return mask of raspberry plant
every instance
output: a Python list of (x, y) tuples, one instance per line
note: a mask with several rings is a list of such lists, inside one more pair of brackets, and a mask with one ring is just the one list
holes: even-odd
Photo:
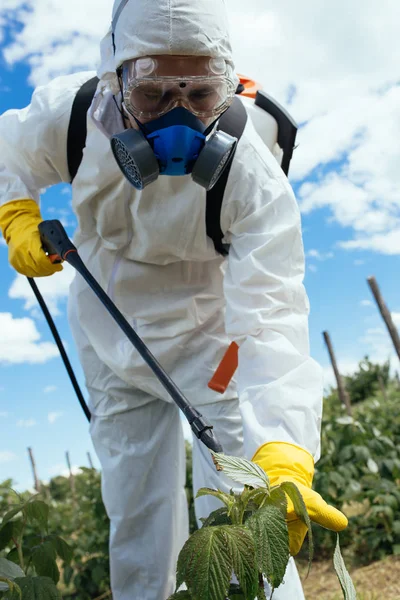
[(61, 595), (57, 588), (60, 574), (56, 559), (58, 558), (68, 565), (72, 557), (72, 549), (62, 538), (48, 531), (49, 507), (38, 495), (32, 496), (26, 500), (19, 494), (10, 490), (0, 490), (9, 497), (13, 493), (15, 502), (2, 504), (5, 509), (0, 526), (0, 550), (7, 550), (6, 557), (0, 558), (0, 597), (4, 600), (61, 600)]
[[(227, 456), (223, 454), (214, 454), (215, 463), (233, 480), (245, 486), (241, 493), (227, 492), (206, 488), (201, 488), (196, 496), (211, 495), (217, 497), (224, 505), (210, 514), (208, 518), (202, 520), (202, 527), (191, 535), (179, 555), (177, 567), (177, 591), (167, 600), (263, 600), (267, 600), (264, 585), (264, 579), (270, 584), (272, 598), (275, 589), (281, 585), (290, 556), (288, 530), (286, 520), (288, 499), (292, 502), (297, 516), (307, 525), (309, 540), (309, 567), (312, 561), (313, 549), (311, 522), (301, 494), (294, 483), (287, 482), (271, 487), (267, 476), (260, 466), (245, 459)], [(345, 600), (356, 600), (356, 593), (350, 577), (345, 567), (337, 538), (334, 562)], [(238, 584), (231, 584), (232, 574), (236, 576)], [(183, 583), (187, 589), (179, 590)]]

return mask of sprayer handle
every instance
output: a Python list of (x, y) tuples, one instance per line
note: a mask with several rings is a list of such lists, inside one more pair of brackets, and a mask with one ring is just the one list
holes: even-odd
[(66, 257), (69, 252), (77, 252), (76, 248), (69, 238), (63, 226), (59, 220), (47, 220), (40, 223), (38, 227), (41, 239), (43, 249), (48, 255), (53, 264), (61, 263)]

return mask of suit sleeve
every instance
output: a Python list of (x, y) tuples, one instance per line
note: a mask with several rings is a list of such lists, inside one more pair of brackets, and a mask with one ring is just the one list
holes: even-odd
[(92, 74), (87, 72), (57, 78), (45, 86), (39, 87), (34, 91), (30, 105), (25, 108), (8, 110), (0, 118), (0, 205), (10, 201), (29, 198), (38, 202), (41, 190), (57, 183), (70, 181), (67, 158), (67, 136), (72, 105), (75, 95), (79, 88)]
[(265, 443), (275, 441), (295, 444), (309, 451), (317, 461), (320, 454), (320, 430), (323, 390), (322, 369), (310, 356), (308, 328), (309, 303), (303, 283), (304, 273), (304, 256), (299, 209), (290, 185), (268, 150), (261, 155), (249, 145), (236, 164), (236, 174), (230, 186), (234, 192), (236, 208), (226, 235), (230, 249), (224, 284), (226, 303), (226, 329), (229, 336), (239, 344), (238, 391), (244, 430), (245, 454), (251, 459), (259, 447)]

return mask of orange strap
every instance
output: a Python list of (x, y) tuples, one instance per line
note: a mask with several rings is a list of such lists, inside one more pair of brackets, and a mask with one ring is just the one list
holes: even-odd
[(262, 88), (261, 84), (260, 84), (254, 80), (251, 79), (242, 75), (238, 74), (239, 80), (240, 78), (240, 83), (244, 86), (244, 90), (240, 95), (242, 96), (246, 96), (254, 99), (256, 97), (257, 91), (261, 90)]
[(238, 345), (234, 342), (232, 342), (223, 357), (214, 375), (208, 384), (209, 388), (219, 393), (223, 394), (226, 390), (238, 366)]

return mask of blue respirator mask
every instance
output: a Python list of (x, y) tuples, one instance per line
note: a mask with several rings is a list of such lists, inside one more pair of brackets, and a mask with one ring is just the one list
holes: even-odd
[[(111, 137), (111, 146), (116, 161), (124, 175), (136, 189), (142, 189), (157, 179), (159, 175), (182, 176), (190, 174), (196, 183), (209, 190), (215, 185), (235, 150), (237, 139), (221, 131), (211, 133), (218, 119), (229, 107), (235, 95), (237, 80), (231, 66), (223, 58), (160, 56), (156, 57), (143, 57), (124, 62), (119, 73), (123, 106), (129, 116), (135, 120), (138, 129), (128, 129)], [(177, 75), (165, 75), (172, 71)], [(211, 124), (205, 126), (204, 121)]]
[(208, 191), (215, 185), (231, 157), (236, 147), (237, 139), (221, 131), (214, 132), (207, 141), (207, 137), (214, 124), (208, 128), (186, 108), (178, 107), (151, 122), (144, 124), (139, 124), (140, 130), (130, 129), (111, 137), (111, 147), (116, 161), (123, 174), (136, 189), (141, 190), (157, 179), (159, 175), (180, 176), (191, 174), (193, 180)]

